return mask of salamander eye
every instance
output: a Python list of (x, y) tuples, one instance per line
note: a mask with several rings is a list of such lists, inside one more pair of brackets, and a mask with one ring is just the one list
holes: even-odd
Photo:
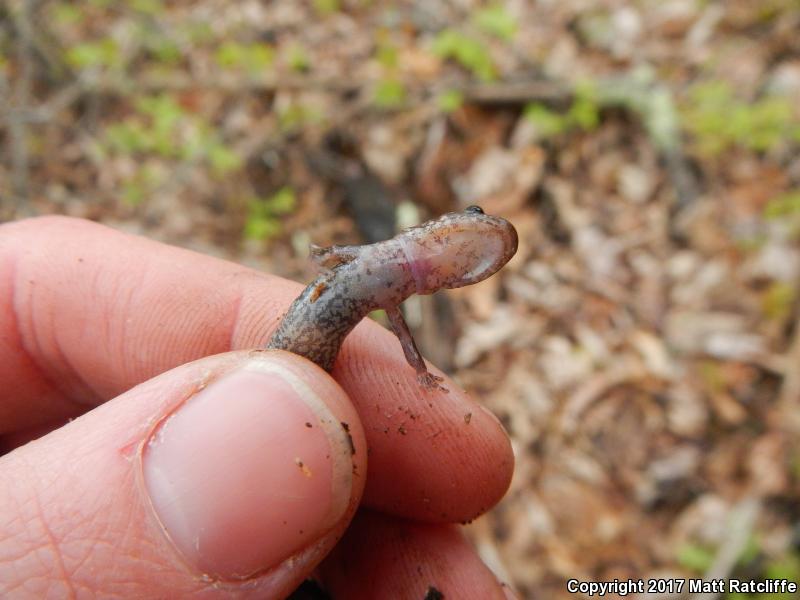
[(465, 212), (469, 213), (478, 214), (485, 214), (483, 210), (480, 206), (474, 205), (473, 205), (466, 207)]

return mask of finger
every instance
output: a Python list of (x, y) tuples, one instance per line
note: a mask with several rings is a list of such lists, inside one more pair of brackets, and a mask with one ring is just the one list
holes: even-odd
[(223, 261), (124, 234), (87, 221), (58, 217), (42, 217), (0, 226), (0, 276), (5, 284), (0, 289), (0, 379), (11, 383), (0, 394), (0, 434), (78, 414), (166, 370), (194, 359), (231, 349), (236, 336), (241, 302), (249, 300), (255, 309), (256, 298), (247, 294), (245, 280), (258, 281), (249, 293), (259, 292), (260, 315), (253, 310), (247, 316), (266, 322), (245, 324), (247, 331), (265, 331), (269, 322), (292, 293), (289, 285), (270, 289), (272, 278)]
[(238, 594), (255, 598), (282, 598), (310, 573), (343, 532), (359, 501), (366, 467), (365, 440), (355, 412), (340, 387), (317, 366), (283, 351), (250, 352), (216, 355), (176, 369), (143, 384), (53, 432), (0, 458), (0, 596), (22, 589), (33, 595), (67, 596), (79, 589), (100, 597), (183, 597), (195, 594), (218, 598)]
[[(0, 427), (13, 431), (76, 414), (180, 363), (233, 348), (253, 348), (262, 345), (301, 286), (226, 262), (118, 232), (86, 221), (62, 218), (42, 218), (3, 226), (0, 238), (0, 274), (8, 284), (0, 288), (0, 380), (10, 381), (9, 393), (0, 393)], [(414, 371), (405, 364), (398, 341), (380, 326), (366, 320), (349, 337), (333, 372), (360, 411), (370, 446), (372, 468), (365, 499), (371, 506), (411, 518), (454, 521), (470, 520), (497, 502), (508, 486), (514, 462), (508, 439), (497, 421), (449, 381), (450, 394), (424, 391), (416, 382)]]
[[(404, 364), (398, 364), (402, 356), (397, 340), (381, 327), (362, 327), (347, 341), (332, 373), (355, 403), (364, 424), (370, 452), (370, 470), (364, 501), (373, 508), (409, 519), (439, 522), (467, 522), (485, 512), (501, 499), (509, 485), (514, 465), (509, 439), (498, 420), (445, 376), (445, 385), (450, 393), (428, 392), (417, 383), (414, 372)], [(370, 348), (369, 356), (364, 355), (363, 348)]]
[(324, 585), (334, 598), (360, 599), (385, 598), (412, 599), (417, 600), (423, 598), (495, 599), (502, 600), (511, 596), (482, 562), (455, 526), (413, 523), (366, 511), (360, 511), (343, 538), (319, 569)]

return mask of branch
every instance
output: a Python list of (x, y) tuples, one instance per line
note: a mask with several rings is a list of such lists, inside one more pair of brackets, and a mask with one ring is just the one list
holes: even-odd
[[(30, 104), (34, 68), (33, 61), (31, 39), (31, 17), (32, 5), (30, 0), (22, 0), (18, 10), (13, 12), (13, 20), (17, 34), (17, 53), (20, 69), (20, 76), (11, 93), (13, 105), (17, 107), (26, 107)], [(12, 112), (8, 118), (10, 137), (12, 168), (12, 193), (18, 210), (27, 204), (28, 199), (29, 169), (28, 142), (28, 132), (26, 119)]]

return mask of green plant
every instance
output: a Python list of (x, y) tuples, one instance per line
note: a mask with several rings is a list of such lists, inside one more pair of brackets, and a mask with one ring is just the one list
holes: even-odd
[(396, 108), (400, 106), (405, 102), (406, 96), (406, 89), (403, 82), (393, 77), (389, 77), (379, 80), (373, 93), (373, 101), (378, 107), (386, 109)]
[(215, 59), (220, 66), (224, 67), (244, 70), (252, 74), (257, 74), (270, 66), (274, 59), (274, 49), (269, 45), (262, 43), (250, 43), (246, 44), (237, 42), (228, 41), (223, 43), (217, 50), (215, 54)]
[(144, 165), (136, 170), (131, 177), (128, 178), (122, 183), (121, 194), (123, 201), (130, 205), (134, 206), (139, 204), (159, 186), (164, 183), (165, 178), (163, 173), (148, 165)]
[(448, 90), (441, 93), (437, 98), (437, 103), (439, 107), (443, 112), (448, 113), (453, 112), (462, 106), (464, 100), (462, 92), (458, 90)]
[(791, 581), (800, 581), (800, 552), (793, 552), (769, 562), (765, 568), (764, 573), (767, 578), (774, 579), (787, 579)]
[[(800, 555), (796, 551), (765, 561), (758, 574), (753, 577), (756, 581), (769, 579), (795, 581), (800, 580)], [(677, 561), (684, 568), (696, 574), (706, 574), (715, 561), (715, 552), (704, 546), (690, 543), (684, 545), (678, 550)], [(752, 570), (753, 565), (758, 566), (757, 561), (763, 560), (760, 545), (756, 537), (751, 536), (737, 560), (737, 565)], [(785, 595), (764, 593), (758, 594), (752, 594), (733, 592), (727, 592), (724, 597), (728, 600), (775, 600), (786, 597)]]
[(485, 81), (491, 80), (496, 77), (496, 71), (487, 49), (481, 41), (453, 29), (446, 29), (438, 33), (434, 41), (432, 49), (435, 54), (446, 59), (452, 59), (471, 72), (478, 78)]
[(281, 230), (280, 217), (292, 212), (296, 205), (296, 198), (293, 188), (285, 186), (267, 199), (253, 198), (248, 203), (248, 214), (244, 228), (244, 236), (249, 239), (262, 240), (267, 240), (279, 234)]
[[(716, 552), (708, 547), (693, 543), (687, 543), (678, 548), (677, 561), (682, 567), (695, 573), (701, 574), (707, 572), (714, 562), (716, 556)], [(760, 545), (756, 536), (751, 536), (747, 541), (737, 558), (737, 565), (742, 566), (747, 566), (758, 558), (760, 551)]]
[(74, 45), (66, 51), (66, 58), (68, 63), (73, 66), (80, 69), (98, 68), (111, 69), (118, 69), (122, 67), (122, 55), (119, 46), (115, 40), (108, 37), (91, 42), (86, 42)]
[(479, 28), (488, 33), (506, 41), (511, 41), (517, 30), (517, 24), (513, 17), (508, 13), (502, 5), (491, 5), (476, 12), (473, 18), (475, 25)]
[[(796, 582), (800, 580), (800, 554), (794, 552), (771, 560), (766, 563), (763, 568), (761, 574), (753, 579), (776, 580), (786, 580)], [(773, 593), (732, 593), (730, 592), (725, 595), (726, 600), (776, 600), (786, 598), (787, 594)]]
[(599, 108), (599, 99), (593, 86), (587, 82), (576, 85), (572, 103), (565, 113), (557, 113), (541, 103), (529, 103), (523, 110), (524, 117), (534, 124), (539, 135), (543, 138), (548, 138), (567, 132), (575, 130), (591, 131), (596, 128), (600, 121)]
[(172, 65), (178, 63), (183, 57), (183, 53), (175, 37), (174, 32), (165, 31), (160, 28), (154, 26), (150, 19), (140, 19), (134, 29), (135, 39), (146, 54), (157, 62)]
[(184, 146), (183, 153), (186, 158), (200, 159), (207, 161), (214, 175), (221, 177), (231, 173), (241, 168), (243, 161), (242, 157), (224, 143), (217, 131), (205, 122), (196, 121), (190, 131), (192, 132)]
[(326, 15), (331, 14), (340, 10), (340, 4), (339, 0), (313, 0), (313, 5), (316, 11), (322, 15)]
[(583, 81), (578, 83), (575, 87), (573, 102), (567, 114), (567, 119), (569, 123), (577, 128), (588, 131), (594, 130), (599, 123), (599, 100), (594, 85), (590, 82)]
[(280, 127), (284, 132), (288, 132), (296, 130), (307, 124), (321, 123), (324, 119), (324, 115), (319, 110), (296, 101), (293, 101), (280, 109), (278, 113), (278, 119)]
[(542, 138), (549, 138), (560, 134), (567, 130), (569, 126), (566, 116), (558, 113), (548, 108), (544, 105), (540, 103), (530, 103), (525, 106), (523, 113), (524, 117), (535, 126), (537, 131)]
[(164, 8), (162, 0), (128, 0), (129, 7), (135, 11), (148, 16), (154, 16), (164, 13)]
[(192, 44), (199, 45), (208, 43), (215, 39), (214, 31), (210, 24), (204, 21), (189, 21), (178, 28), (184, 34)]
[(723, 81), (712, 81), (694, 85), (680, 111), (683, 126), (694, 138), (697, 151), (704, 156), (715, 156), (735, 146), (758, 152), (770, 150), (787, 141), (800, 140), (800, 122), (794, 114), (791, 102), (786, 98), (779, 96), (767, 96), (752, 102), (746, 102), (736, 98), (731, 85)]
[(787, 282), (776, 281), (771, 284), (762, 297), (762, 311), (767, 318), (775, 320), (783, 320), (789, 316), (797, 294), (795, 287)]
[(691, 543), (688, 543), (681, 546), (678, 551), (677, 558), (678, 563), (681, 567), (698, 574), (706, 572), (713, 562), (715, 556), (713, 551), (703, 546)]
[(769, 201), (766, 205), (763, 212), (765, 218), (770, 219), (778, 219), (796, 217), (800, 214), (800, 191), (793, 191), (774, 198)]
[(107, 126), (104, 137), (104, 146), (112, 152), (131, 155), (155, 155), (167, 159), (206, 161), (215, 175), (222, 176), (241, 168), (242, 158), (226, 145), (217, 132), (204, 120), (186, 111), (169, 94), (140, 97), (134, 103), (136, 113), (119, 122)]
[(76, 6), (67, 2), (59, 2), (51, 5), (52, 15), (56, 23), (66, 25), (74, 25), (82, 22), (84, 16), (81, 10)]
[(388, 318), (384, 309), (378, 309), (369, 313), (368, 316), (369, 318), (382, 324), (385, 326), (388, 326)]
[(721, 365), (716, 361), (708, 359), (709, 360), (703, 360), (698, 363), (698, 368), (697, 372), (707, 390), (712, 394), (717, 394), (722, 392), (726, 389), (727, 385), (725, 373)]
[(310, 59), (308, 54), (304, 47), (298, 44), (294, 44), (289, 48), (288, 55), (288, 64), (293, 71), (299, 72), (303, 72), (308, 70), (310, 66)]
[(398, 64), (398, 57), (399, 55), (397, 47), (388, 43), (382, 43), (378, 45), (376, 53), (376, 58), (380, 65), (385, 69), (395, 69)]
[(406, 89), (405, 85), (396, 72), (399, 61), (399, 55), (397, 47), (387, 41), (385, 31), (379, 31), (378, 36), (378, 42), (375, 54), (375, 58), (381, 67), (384, 74), (376, 83), (372, 91), (372, 101), (378, 107), (384, 109), (392, 109), (402, 106), (406, 100)]

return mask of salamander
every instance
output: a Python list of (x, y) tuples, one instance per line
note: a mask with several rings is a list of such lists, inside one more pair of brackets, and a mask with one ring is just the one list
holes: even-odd
[(388, 240), (362, 246), (334, 246), (323, 248), (312, 246), (311, 255), (321, 274), (295, 299), (267, 344), (266, 348), (283, 349), (308, 358), (324, 369), (330, 371), (345, 337), (369, 313), (378, 309), (385, 310), (391, 328), (401, 344), (406, 360), (416, 371), (418, 380), (426, 389), (444, 388), (438, 383), (443, 379), (429, 372), (399, 308), (400, 304), (412, 294), (431, 294), (441, 289), (453, 289), (481, 281), (497, 272), (517, 251), (518, 237), (513, 226), (506, 219), (488, 215), (478, 206), (471, 206), (460, 212), (447, 213), (438, 218), (405, 230)]

